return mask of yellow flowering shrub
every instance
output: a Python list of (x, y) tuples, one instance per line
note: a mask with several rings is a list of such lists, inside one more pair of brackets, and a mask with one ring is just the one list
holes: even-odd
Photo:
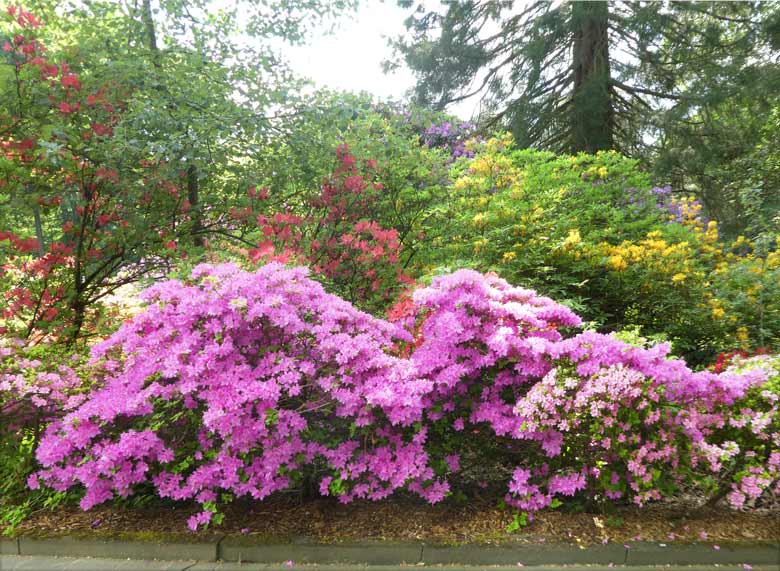
[(509, 135), (504, 134), (472, 147), (474, 158), (460, 161), (453, 166), (450, 207), (442, 216), (452, 221), (451, 231), (426, 258), (427, 267), (472, 267), (484, 271), (495, 271), (513, 283), (533, 287), (570, 305), (600, 330), (616, 330), (638, 326), (645, 336), (663, 336), (672, 341), (677, 352), (696, 362), (705, 362), (720, 350), (769, 344), (780, 338), (780, 292), (780, 243), (772, 243), (761, 255), (755, 243), (741, 236), (728, 243), (720, 239), (717, 223), (703, 219), (701, 204), (689, 196), (672, 197), (669, 189), (655, 189), (637, 163), (614, 152), (602, 152), (595, 155), (557, 156), (548, 152), (514, 149)]
[[(662, 328), (677, 342), (677, 348), (689, 354), (705, 353), (714, 349), (754, 348), (777, 341), (780, 334), (780, 258), (777, 248), (780, 238), (775, 239), (774, 249), (762, 257), (753, 242), (740, 235), (730, 243), (720, 240), (716, 221), (702, 221), (700, 206), (692, 199), (683, 198), (677, 201), (683, 216), (637, 240), (625, 240), (615, 245), (605, 242), (588, 245), (579, 253), (592, 263), (601, 265), (607, 273), (605, 279), (612, 291), (644, 301), (637, 301), (634, 322), (654, 330)], [(668, 312), (659, 322), (649, 321), (657, 319), (654, 305)], [(696, 337), (685, 331), (696, 326), (698, 333)]]

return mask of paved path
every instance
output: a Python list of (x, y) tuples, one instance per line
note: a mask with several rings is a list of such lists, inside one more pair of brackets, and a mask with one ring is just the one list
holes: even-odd
[[(650, 566), (627, 566), (617, 565), (612, 567), (593, 565), (547, 566), (520, 567), (516, 566), (483, 566), (417, 565), (413, 566), (357, 565), (297, 565), (293, 563), (285, 565), (227, 562), (163, 561), (95, 558), (82, 558), (2, 555), (0, 559), (0, 571), (294, 571), (298, 569), (302, 571), (418, 571), (425, 568), (440, 571), (517, 571), (521, 569), (525, 571), (614, 571), (618, 569), (634, 571), (746, 571), (743, 565)], [(752, 571), (778, 571), (778, 566), (753, 566)]]

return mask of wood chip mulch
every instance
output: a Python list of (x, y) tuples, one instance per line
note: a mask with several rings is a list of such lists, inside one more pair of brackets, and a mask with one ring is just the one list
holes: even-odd
[(495, 507), (495, 502), (446, 503), (434, 506), (403, 498), (376, 503), (360, 502), (344, 505), (329, 499), (318, 499), (304, 502), (282, 497), (254, 503), (235, 504), (227, 508), (223, 525), (193, 534), (186, 529), (186, 519), (197, 511), (196, 507), (123, 508), (104, 506), (85, 512), (73, 506), (35, 513), (16, 529), (17, 535), (133, 538), (137, 539), (195, 541), (215, 533), (245, 536), (248, 541), (283, 542), (297, 537), (320, 542), (344, 542), (365, 540), (422, 541), (444, 544), (498, 544), (506, 542), (592, 544), (639, 541), (716, 543), (780, 541), (779, 512), (738, 512), (720, 508), (705, 509), (682, 506), (653, 506), (642, 509), (631, 507), (615, 508), (609, 514), (548, 511), (538, 514), (530, 524), (513, 533), (505, 531), (513, 514)]

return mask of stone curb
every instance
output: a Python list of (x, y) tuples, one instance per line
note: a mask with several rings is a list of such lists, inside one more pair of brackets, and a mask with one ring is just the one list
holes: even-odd
[[(419, 565), (404, 566), (398, 565), (387, 566), (383, 565), (372, 566), (349, 564), (327, 565), (309, 565), (295, 564), (291, 567), (283, 564), (266, 564), (227, 562), (165, 561), (144, 560), (52, 557), (40, 556), (0, 556), (0, 569), (11, 571), (199, 571), (288, 571), (298, 569), (302, 571), (416, 571), (420, 569)], [(659, 571), (659, 566), (615, 566), (573, 565), (571, 566), (555, 566), (523, 567), (523, 571), (613, 571), (620, 569), (635, 571)], [(475, 566), (449, 565), (447, 566), (426, 566), (421, 568), (441, 571), (518, 571), (518, 566)], [(744, 571), (743, 566), (726, 564), (715, 567), (711, 565), (703, 565), (666, 567), (668, 571)], [(777, 566), (756, 566), (752, 567), (754, 571), (777, 571)]]
[(11, 538), (0, 537), (0, 555), (19, 555), (19, 539), (15, 538), (11, 539)]
[(194, 560), (212, 562), (217, 561), (217, 551), (220, 537), (210, 541), (194, 543), (170, 543), (96, 539), (92, 540), (76, 539), (67, 537), (50, 539), (37, 539), (22, 536), (18, 538), (18, 555), (29, 556), (90, 557), (99, 558), (153, 560)]
[(706, 564), (749, 564), (776, 565), (780, 571), (780, 544), (748, 545), (722, 545), (717, 551), (712, 545), (700, 544), (679, 545), (652, 543), (638, 543), (630, 547), (627, 551), (626, 565), (683, 565)]
[(349, 544), (321, 544), (302, 542), (295, 542), (288, 544), (253, 544), (247, 541), (235, 540), (229, 538), (219, 544), (218, 557), (220, 561), (264, 563), (277, 563), (291, 560), (301, 564), (357, 563), (367, 565), (391, 565), (416, 564), (422, 561), (424, 545), (420, 543), (369, 542)]
[(568, 545), (528, 545), (524, 544), (495, 546), (474, 545), (454, 546), (431, 545), (420, 542), (399, 543), (385, 542), (368, 542), (345, 544), (322, 544), (300, 541), (284, 544), (253, 544), (249, 538), (221, 537), (195, 543), (167, 543), (136, 541), (62, 538), (42, 539), (21, 537), (0, 540), (0, 555), (87, 557), (123, 559), (194, 560), (204, 562), (280, 563), (290, 560), (298, 564), (329, 564), (340, 563), (372, 566), (413, 565), (518, 566), (569, 565), (617, 565), (640, 566), (671, 565), (773, 565), (780, 569), (780, 543), (722, 545), (717, 551), (711, 544), (693, 544), (633, 543), (627, 545), (609, 544), (584, 548)]
[(560, 545), (479, 546), (468, 545), (455, 547), (425, 545), (421, 561), (426, 564), (447, 564), (460, 563), (470, 565), (516, 565), (521, 562), (523, 566), (589, 564), (623, 564), (626, 560), (626, 550), (623, 545), (592, 546), (583, 550), (576, 546)]

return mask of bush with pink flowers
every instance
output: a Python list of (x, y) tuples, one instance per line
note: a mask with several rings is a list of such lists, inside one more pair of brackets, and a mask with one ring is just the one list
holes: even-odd
[[(82, 508), (132, 494), (141, 486), (152, 487), (160, 497), (199, 502), (204, 509), (189, 521), (192, 528), (220, 520), (219, 504), (241, 495), (260, 499), (314, 477), (321, 493), (347, 501), (359, 498), (378, 500), (404, 488), (436, 503), (449, 494), (463, 459), (488, 458), (512, 469), (504, 478), (506, 503), (529, 513), (575, 497), (600, 502), (629, 500), (640, 505), (692, 487), (712, 494), (714, 484), (733, 487), (729, 499), (739, 507), (738, 493), (749, 494), (752, 503), (778, 483), (776, 444), (778, 439), (776, 398), (765, 396), (769, 421), (758, 427), (738, 420), (747, 413), (739, 405), (757, 394), (775, 395), (764, 367), (720, 373), (691, 371), (682, 361), (668, 358), (668, 346), (634, 347), (606, 334), (573, 331), (581, 322), (571, 310), (530, 290), (514, 287), (496, 276), (463, 270), (438, 278), (400, 303), (389, 322), (363, 313), (307, 277), (307, 270), (271, 263), (252, 273), (230, 265), (196, 267), (190, 280), (159, 283), (142, 294), (149, 307), (93, 350), (93, 366), (101, 372), (87, 400), (48, 427), (36, 454), (43, 468), (30, 478), (31, 487), (83, 488)], [(734, 472), (730, 459), (748, 457), (747, 474)], [(730, 440), (722, 438), (722, 427), (729, 426)]]

